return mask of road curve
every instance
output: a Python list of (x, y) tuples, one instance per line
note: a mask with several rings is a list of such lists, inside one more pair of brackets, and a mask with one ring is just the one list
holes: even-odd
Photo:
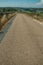
[(14, 19), (13, 22), (10, 28), (6, 34), (4, 38), (0, 44), (0, 65), (43, 65), (43, 25), (41, 25), (38, 23), (34, 21), (33, 20), (32, 18), (24, 14), (17, 14), (16, 19), (15, 17), (15, 21)]

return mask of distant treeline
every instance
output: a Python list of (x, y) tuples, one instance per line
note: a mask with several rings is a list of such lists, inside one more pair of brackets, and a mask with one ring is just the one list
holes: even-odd
[(43, 8), (23, 8), (24, 11), (36, 12), (43, 12)]
[(14, 7), (0, 7), (0, 14), (4, 14), (7, 13), (5, 14), (9, 13), (13, 13), (17, 11), (18, 12), (28, 11), (33, 12), (37, 12), (38, 11), (43, 12), (43, 8), (26, 8)]
[(15, 8), (7, 7), (3, 8), (5, 7), (0, 7), (0, 12), (14, 12), (18, 10)]

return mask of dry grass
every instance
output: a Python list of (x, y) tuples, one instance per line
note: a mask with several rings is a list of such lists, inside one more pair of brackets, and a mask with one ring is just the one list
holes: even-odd
[(9, 20), (14, 16), (15, 16), (15, 13), (11, 14), (6, 15), (6, 14), (1, 17), (0, 20), (0, 32), (3, 27), (8, 21)]
[(31, 12), (27, 12), (29, 13), (25, 13), (32, 17), (40, 21), (41, 22), (43, 22), (43, 13), (39, 13)]

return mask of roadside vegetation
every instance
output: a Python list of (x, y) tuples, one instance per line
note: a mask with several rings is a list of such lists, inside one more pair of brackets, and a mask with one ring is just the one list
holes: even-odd
[(31, 8), (29, 9), (24, 9), (24, 13), (25, 13), (34, 18), (40, 21), (41, 22), (43, 22), (43, 8)]
[(43, 12), (37, 13), (39, 12), (28, 12), (27, 14), (31, 16), (35, 19), (40, 20), (38, 21), (43, 22)]
[(8, 21), (9, 20), (14, 16), (16, 15), (16, 12), (17, 10), (13, 8), (0, 8), (0, 32), (4, 26)]

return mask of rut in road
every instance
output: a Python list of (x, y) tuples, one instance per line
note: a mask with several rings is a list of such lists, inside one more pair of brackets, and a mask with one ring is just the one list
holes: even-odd
[(34, 22), (32, 18), (24, 14), (17, 14), (17, 15), (13, 23), (8, 31), (0, 45), (0, 64), (3, 65), (43, 65), (43, 26), (42, 26), (39, 24), (35, 22)]

